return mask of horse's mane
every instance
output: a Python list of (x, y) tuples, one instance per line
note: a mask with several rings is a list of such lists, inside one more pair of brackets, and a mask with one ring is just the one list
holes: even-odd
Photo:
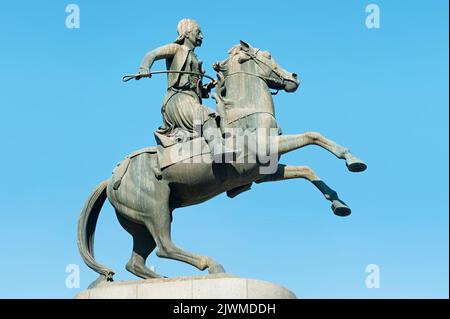
[(228, 71), (228, 64), (231, 59), (238, 54), (242, 47), (241, 44), (236, 44), (228, 50), (228, 56), (225, 60), (219, 61), (213, 64), (213, 69), (217, 72), (218, 82), (216, 89), (217, 93), (216, 95), (215, 93), (216, 101), (218, 104), (218, 109), (222, 105), (231, 103), (224, 97), (226, 91), (225, 82), (225, 75)]
[(229, 69), (229, 62), (237, 55), (242, 51), (244, 44), (248, 49), (249, 45), (242, 41), (241, 42), (231, 47), (228, 51), (228, 56), (225, 60), (219, 61), (213, 64), (213, 69), (217, 72), (218, 82), (216, 89), (218, 94), (222, 101), (225, 101), (224, 96), (226, 91), (225, 82), (225, 77)]
[(231, 58), (237, 55), (241, 49), (242, 48), (241, 44), (236, 44), (228, 50), (228, 58), (227, 58), (224, 60), (216, 62), (213, 66), (214, 70), (220, 73), (226, 72), (227, 68), (227, 65)]
[(237, 44), (235, 45), (228, 50), (229, 57), (231, 57), (239, 53), (239, 52), (241, 48), (241, 44)]

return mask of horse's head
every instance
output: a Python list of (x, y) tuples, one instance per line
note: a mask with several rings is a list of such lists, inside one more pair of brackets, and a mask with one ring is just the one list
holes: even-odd
[[(299, 85), (297, 74), (289, 72), (284, 69), (277, 64), (268, 51), (262, 51), (259, 49), (252, 47), (244, 41), (240, 41), (240, 43), (229, 50), (229, 58), (223, 62), (217, 63), (214, 66), (215, 70), (222, 73), (224, 78), (236, 74), (245, 74), (257, 77), (265, 81), (265, 82), (270, 89), (281, 90), (288, 92), (295, 92)], [(246, 64), (253, 64), (255, 65), (251, 67), (246, 67)]]

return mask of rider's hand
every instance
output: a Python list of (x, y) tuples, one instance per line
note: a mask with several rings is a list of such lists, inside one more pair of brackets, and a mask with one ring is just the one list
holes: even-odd
[(138, 75), (136, 76), (136, 80), (139, 80), (141, 78), (146, 77), (150, 78), (151, 76), (150, 70), (146, 68), (142, 67), (141, 66), (138, 72)]
[(205, 90), (209, 93), (212, 89), (213, 88), (217, 85), (217, 81), (213, 80), (215, 81), (210, 81), (208, 84), (204, 85), (204, 90)]

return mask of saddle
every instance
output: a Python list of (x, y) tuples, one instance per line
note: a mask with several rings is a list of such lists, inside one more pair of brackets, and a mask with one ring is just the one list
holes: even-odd
[[(163, 170), (168, 167), (180, 162), (188, 162), (192, 157), (206, 154), (210, 154), (210, 149), (203, 137), (184, 131), (180, 130), (177, 133), (169, 136), (162, 134), (157, 131), (154, 134), (158, 145), (142, 148), (126, 156), (122, 161), (117, 164), (112, 173), (114, 178), (113, 187), (114, 190), (119, 189), (122, 180), (128, 169), (130, 163), (133, 158), (146, 153), (156, 155), (156, 160), (155, 165), (153, 165), (154, 172), (157, 179), (161, 179)], [(179, 138), (183, 135), (183, 139)]]
[(154, 131), (154, 136), (157, 144), (162, 146), (162, 147), (166, 148), (178, 143), (184, 142), (200, 137), (200, 134), (197, 132), (190, 132), (184, 129), (179, 128), (175, 128), (168, 134), (162, 132), (164, 131), (158, 130)]
[[(185, 162), (189, 163), (191, 158), (198, 155), (211, 156), (210, 148), (203, 137), (180, 129), (185, 132), (176, 132), (170, 136), (154, 131), (156, 141), (158, 145), (140, 149), (126, 156), (125, 159), (118, 163), (113, 172), (113, 189), (118, 191), (122, 180), (128, 169), (130, 163), (133, 158), (146, 153), (155, 155), (155, 164), (153, 167), (155, 176), (158, 180), (162, 178), (162, 171), (166, 168), (180, 162)], [(233, 198), (241, 193), (251, 189), (251, 182), (250, 184), (237, 187), (227, 191), (227, 196)], [(184, 139), (179, 139), (181, 135)]]
[[(131, 159), (142, 154), (146, 153), (153, 154), (157, 154), (157, 147), (153, 146), (152, 147), (148, 147), (140, 149), (126, 156), (125, 159), (118, 163), (112, 172), (114, 181), (113, 182), (113, 189), (118, 190), (121, 184), (123, 178), (128, 169)], [(155, 174), (156, 178), (160, 179), (162, 177), (160, 169), (159, 164), (154, 166)]]
[(206, 140), (196, 132), (192, 133), (186, 130), (177, 128), (178, 129), (173, 130), (170, 135), (163, 134), (158, 131), (154, 132), (155, 139), (158, 145), (158, 157), (161, 170), (162, 170), (174, 164), (181, 162), (185, 162), (189, 163), (189, 159), (199, 155), (210, 156), (211, 152)]

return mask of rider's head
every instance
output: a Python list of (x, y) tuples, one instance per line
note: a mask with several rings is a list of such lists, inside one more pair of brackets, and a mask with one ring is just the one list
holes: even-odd
[(203, 36), (200, 27), (196, 21), (191, 19), (182, 19), (178, 24), (177, 28), (178, 38), (174, 42), (182, 45), (185, 41), (189, 41), (192, 45), (196, 47), (202, 45)]

